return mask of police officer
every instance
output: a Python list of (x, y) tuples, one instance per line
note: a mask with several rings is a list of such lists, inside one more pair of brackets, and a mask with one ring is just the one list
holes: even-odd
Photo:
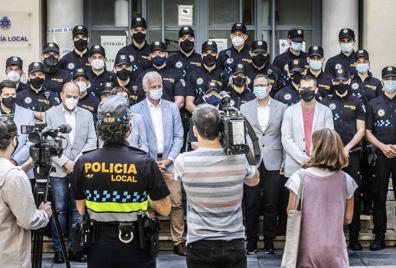
[(354, 76), (355, 72), (355, 52), (353, 48), (355, 43), (355, 34), (353, 30), (348, 28), (340, 29), (339, 36), (339, 43), (341, 51), (339, 54), (332, 57), (328, 59), (327, 64), (326, 62), (325, 72), (330, 74), (333, 76), (335, 73), (336, 69), (343, 67), (347, 69), (349, 74)]
[(27, 86), (25, 83), (21, 82), (21, 77), (23, 73), (23, 62), (21, 58), (16, 56), (11, 56), (13, 57), (9, 57), (6, 61), (6, 68), (5, 72), (7, 76), (8, 79), (16, 84), (16, 89), (17, 93), (27, 88)]
[(97, 107), (98, 107), (100, 101), (98, 97), (95, 96), (90, 87), (90, 82), (87, 75), (86, 70), (83, 68), (80, 68), (76, 69), (73, 76), (74, 82), (78, 85), (80, 92), (79, 100), (78, 102), (78, 106), (87, 110), (91, 112), (93, 116), (94, 120), (96, 120)]
[(100, 99), (102, 101), (106, 99), (110, 96), (112, 91), (114, 87), (114, 84), (111, 82), (105, 82), (101, 84)]
[(246, 64), (247, 63), (251, 63), (249, 52), (250, 49), (248, 45), (246, 45), (246, 41), (248, 37), (246, 25), (243, 23), (235, 23), (232, 27), (230, 36), (232, 44), (233, 45), (229, 48), (220, 52), (219, 59), (221, 67), (224, 73), (228, 77), (231, 75), (236, 65), (240, 63)]
[(306, 73), (305, 64), (304, 60), (296, 59), (289, 61), (287, 69), (288, 74), (292, 82), (277, 92), (274, 98), (277, 100), (290, 106), (300, 101), (301, 97), (300, 98), (299, 90), (301, 79)]
[(88, 59), (89, 55), (88, 48), (88, 29), (83, 25), (76, 25), (72, 31), (72, 36), (74, 44), (74, 49), (70, 52), (66, 54), (59, 60), (60, 68), (64, 69), (68, 71), (73, 75), (76, 69), (83, 68), (89, 68), (89, 63)]
[(236, 108), (239, 109), (242, 104), (251, 100), (255, 99), (255, 95), (249, 90), (248, 85), (250, 82), (246, 72), (245, 66), (241, 62), (235, 66), (232, 74), (229, 79), (227, 90), (230, 94), (231, 99), (230, 104)]
[(167, 64), (171, 67), (179, 70), (183, 77), (185, 79), (190, 72), (195, 69), (201, 67), (201, 55), (195, 52), (194, 48), (195, 42), (195, 36), (194, 32), (192, 28), (188, 26), (183, 26), (179, 31), (179, 42), (180, 50), (176, 53), (170, 56), (167, 61)]
[(105, 82), (114, 81), (115, 77), (113, 73), (106, 70), (106, 64), (105, 66), (106, 58), (105, 49), (100, 45), (95, 45), (90, 48), (89, 53), (89, 57), (88, 59), (91, 66), (86, 68), (87, 72), (88, 79), (91, 84), (91, 89), (95, 96), (99, 97), (101, 92), (101, 84)]
[[(383, 94), (381, 94), (369, 102), (367, 111), (366, 128), (366, 134), (367, 140), (377, 148), (377, 157), (375, 169), (375, 184), (374, 211), (373, 215), (374, 227), (373, 231), (375, 238), (370, 246), (370, 250), (382, 250), (385, 246), (384, 239), (387, 226), (386, 201), (390, 176), (392, 172), (393, 185), (396, 185), (396, 151), (396, 67), (390, 66), (384, 68), (382, 71)], [(394, 192), (396, 197), (396, 187), (393, 187)]]
[(116, 57), (120, 55), (127, 55), (130, 59), (132, 65), (131, 76), (132, 80), (135, 81), (140, 73), (145, 70), (151, 67), (150, 54), (150, 45), (147, 43), (146, 38), (147, 24), (145, 19), (141, 17), (137, 17), (132, 20), (131, 24), (130, 33), (132, 37), (132, 43), (124, 47), (119, 50)]
[(133, 128), (130, 123), (128, 104), (124, 97), (115, 95), (108, 98), (100, 103), (98, 110), (98, 137), (104, 141), (103, 148), (87, 153), (80, 157), (75, 166), (71, 181), (72, 193), (76, 200), (77, 208), (81, 215), (88, 214), (91, 225), (95, 231), (94, 237), (89, 237), (90, 243), (87, 254), (88, 258), (88, 267), (155, 267), (156, 260), (152, 253), (152, 243), (146, 238), (151, 237), (154, 241), (158, 239), (158, 232), (150, 232), (149, 228), (158, 226), (151, 224), (155, 221), (150, 219), (147, 212), (150, 208), (162, 215), (167, 216), (170, 211), (169, 191), (155, 161), (145, 152), (129, 146), (126, 140)]
[(275, 95), (276, 92), (280, 90), (280, 85), (278, 79), (281, 72), (278, 68), (271, 64), (270, 63), (270, 55), (267, 49), (267, 42), (262, 40), (257, 40), (253, 42), (252, 41), (250, 54), (252, 61), (250, 64), (245, 64), (248, 76), (251, 82), (249, 86), (250, 90), (253, 90), (253, 82), (255, 78), (258, 74), (263, 74), (269, 77), (269, 81), (272, 85), (271, 96)]
[(221, 90), (224, 86), (223, 75), (222, 71), (217, 62), (218, 56), (218, 48), (216, 42), (212, 41), (205, 41), (202, 45), (202, 67), (195, 69), (187, 76), (186, 83), (186, 109), (192, 114), (196, 106), (200, 104), (204, 103), (203, 96), (207, 90), (207, 87), (211, 81), (212, 82), (216, 83)]
[(308, 56), (307, 60), (309, 65), (307, 73), (315, 77), (317, 81), (318, 87), (318, 91), (317, 96), (320, 100), (325, 99), (328, 95), (332, 95), (334, 93), (331, 91), (332, 87), (332, 77), (330, 74), (323, 72), (322, 68), (324, 60), (324, 52), (322, 46), (311, 46), (308, 50)]
[(360, 215), (361, 187), (362, 185), (359, 172), (360, 170), (360, 143), (365, 134), (365, 123), (366, 111), (365, 106), (362, 100), (352, 95), (348, 86), (349, 77), (348, 70), (341, 68), (336, 71), (333, 81), (334, 89), (334, 94), (323, 99), (322, 102), (332, 110), (334, 123), (334, 128), (340, 136), (346, 152), (349, 156), (349, 165), (343, 170), (347, 173), (354, 179), (358, 186), (358, 188), (354, 194), (354, 202), (355, 204), (352, 222), (349, 226), (349, 248), (355, 251), (359, 251), (363, 249), (359, 242), (360, 222)]
[(39, 121), (44, 120), (44, 112), (53, 106), (58, 105), (60, 101), (58, 93), (52, 91), (48, 89), (44, 86), (45, 75), (43, 63), (39, 62), (32, 62), (28, 67), (28, 87), (17, 94), (17, 105), (34, 111), (35, 119)]
[(42, 58), (45, 72), (45, 76), (44, 87), (59, 94), (63, 87), (63, 84), (72, 80), (72, 76), (71, 76), (70, 72), (60, 68), (59, 59), (59, 47), (56, 43), (50, 42), (44, 45), (42, 53)]

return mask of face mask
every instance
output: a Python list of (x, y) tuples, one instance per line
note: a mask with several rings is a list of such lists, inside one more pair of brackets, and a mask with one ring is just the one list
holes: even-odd
[(210, 54), (209, 54), (205, 56), (203, 56), (203, 61), (204, 65), (209, 66), (207, 67), (212, 67), (216, 62), (216, 57)]
[(268, 96), (267, 87), (265, 86), (256, 86), (258, 87), (254, 87), (253, 92), (255, 95), (257, 99), (263, 99), (267, 97)]
[(341, 95), (343, 95), (348, 89), (348, 84), (341, 83), (339, 84), (334, 86), (336, 91)]
[(310, 60), (309, 63), (311, 69), (315, 71), (317, 71), (321, 70), (322, 66), (322, 62), (319, 60)]
[(298, 52), (302, 50), (302, 43), (300, 42), (291, 42), (291, 48), (293, 51), (297, 51)]
[(51, 56), (49, 57), (44, 59), (44, 63), (49, 67), (55, 67), (57, 65), (58, 61), (58, 60), (55, 56)]
[(260, 67), (265, 66), (268, 61), (268, 57), (262, 54), (259, 54), (257, 55), (253, 57), (252, 56), (252, 61), (255, 66)]
[(149, 93), (150, 98), (154, 100), (160, 100), (163, 94), (163, 90), (161, 87), (160, 89), (150, 90)]
[(18, 72), (14, 71), (9, 71), (11, 72), (8, 72), (7, 76), (9, 80), (15, 83), (19, 82), (20, 78), (20, 74)]
[(238, 87), (243, 87), (246, 81), (246, 78), (242, 77), (238, 77), (240, 76), (233, 78), (232, 78), (234, 85), (236, 85)]
[(30, 79), (30, 84), (33, 88), (37, 89), (41, 88), (44, 82), (44, 79), (43, 78), (35, 77), (37, 78)]
[(232, 44), (237, 47), (239, 47), (243, 45), (244, 45), (245, 40), (244, 39), (244, 38), (239, 36), (235, 36), (233, 37), (232, 38)]
[(138, 43), (140, 43), (144, 42), (146, 35), (145, 33), (137, 32), (138, 33), (134, 33), (132, 36), (133, 40)]
[(73, 111), (76, 107), (78, 102), (78, 100), (73, 98), (67, 98), (64, 103), (66, 107), (69, 111)]
[(77, 50), (82, 51), (86, 49), (88, 45), (88, 40), (84, 40), (80, 39), (76, 41), (74, 41), (74, 45)]
[(130, 75), (131, 71), (123, 68), (124, 69), (122, 69), (116, 73), (117, 77), (121, 80), (124, 81), (128, 79)]
[(366, 73), (369, 69), (369, 64), (367, 63), (358, 63), (360, 64), (356, 64), (356, 69), (358, 72), (359, 73)]
[(96, 59), (92, 60), (91, 64), (92, 68), (96, 70), (100, 70), (104, 68), (105, 65), (104, 60), (100, 59)]
[(301, 98), (306, 102), (310, 102), (315, 96), (315, 91), (311, 90), (307, 88), (304, 88), (300, 89), (299, 93)]
[(154, 65), (158, 66), (162, 66), (165, 62), (166, 61), (166, 57), (164, 56), (156, 56), (151, 59)]
[(219, 105), (219, 104), (221, 100), (218, 96), (214, 95), (210, 95), (212, 96), (207, 97), (205, 101), (208, 104), (215, 106)]
[(180, 47), (183, 51), (188, 53), (192, 51), (194, 48), (194, 42), (187, 39), (183, 41), (180, 41), (179, 43)]
[(87, 90), (87, 85), (86, 83), (82, 81), (79, 81), (75, 84), (77, 84), (80, 90), (80, 94), (82, 94), (86, 92)]
[(14, 109), (16, 101), (16, 97), (10, 97), (12, 96), (6, 98), (2, 98), (2, 101), (1, 101), (3, 105), (9, 109)]
[(396, 90), (396, 80), (385, 80), (383, 81), (384, 85), (383, 90), (389, 93), (394, 93)]
[(296, 84), (300, 84), (301, 80), (303, 75), (301, 73), (297, 72), (297, 73), (292, 74), (292, 81)]
[(340, 46), (342, 52), (345, 53), (350, 53), (353, 49), (353, 43), (341, 43)]

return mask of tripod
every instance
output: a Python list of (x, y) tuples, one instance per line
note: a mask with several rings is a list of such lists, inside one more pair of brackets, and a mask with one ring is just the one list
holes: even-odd
[[(45, 164), (35, 164), (34, 171), (35, 171), (36, 183), (34, 189), (34, 198), (38, 206), (43, 202), (47, 202), (51, 196), (49, 193), (49, 175), (52, 169), (51, 165)], [(45, 227), (43, 228), (32, 232), (32, 268), (41, 268), (42, 264), (43, 242), (43, 238), (45, 230)], [(51, 199), (53, 213), (52, 218), (59, 240), (61, 244), (63, 256), (65, 260), (66, 267), (70, 268), (70, 264), (65, 244), (63, 238), (61, 229), (57, 214), (55, 209), (54, 204)]]

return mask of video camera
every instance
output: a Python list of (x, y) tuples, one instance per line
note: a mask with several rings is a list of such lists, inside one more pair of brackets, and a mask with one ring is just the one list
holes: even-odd
[[(234, 108), (231, 104), (231, 99), (230, 95), (226, 91), (220, 92), (221, 101), (219, 107), (221, 124), (220, 125), (221, 138), (221, 142), (224, 147), (224, 152), (228, 155), (245, 154), (250, 165), (256, 165), (260, 160), (260, 154), (261, 154), (259, 146), (258, 139), (253, 129), (250, 124), (240, 112), (238, 109)], [(253, 144), (254, 156), (250, 149), (246, 139), (247, 136), (249, 136)]]

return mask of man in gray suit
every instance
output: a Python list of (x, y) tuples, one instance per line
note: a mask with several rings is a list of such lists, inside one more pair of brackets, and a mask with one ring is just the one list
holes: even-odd
[[(92, 150), (96, 148), (97, 142), (93, 118), (92, 114), (88, 111), (77, 106), (79, 95), (79, 87), (73, 82), (69, 82), (64, 84), (61, 94), (62, 103), (49, 109), (46, 113), (46, 122), (49, 128), (55, 128), (63, 124), (69, 124), (72, 129), (70, 133), (62, 135), (66, 138), (66, 146), (61, 156), (52, 158), (54, 171), (51, 174), (51, 185), (53, 199), (55, 208), (58, 213), (59, 220), (63, 233), (66, 229), (67, 216), (70, 215), (69, 223), (71, 222), (70, 226), (81, 220), (73, 199), (70, 194), (69, 183), (69, 175), (73, 172), (74, 164), (83, 152)], [(52, 235), (55, 253), (54, 260), (55, 264), (64, 262), (61, 251), (61, 247), (56, 233), (52, 227)], [(84, 256), (73, 256), (71, 253), (69, 258), (78, 261), (84, 261)], [(69, 239), (69, 249), (71, 244)]]
[(248, 254), (252, 254), (257, 250), (258, 232), (258, 225), (261, 205), (263, 209), (264, 219), (263, 226), (265, 249), (265, 253), (270, 254), (276, 253), (273, 240), (276, 236), (277, 216), (279, 204), (279, 198), (282, 186), (283, 160), (283, 153), (281, 139), (281, 127), (283, 115), (287, 105), (273, 99), (269, 95), (272, 87), (267, 76), (259, 73), (255, 78), (253, 82), (253, 89), (256, 99), (241, 105), (240, 111), (250, 123), (258, 137), (261, 150), (261, 160), (258, 166), (260, 173), (260, 183), (256, 186), (244, 186), (244, 196), (246, 216), (247, 250)]

